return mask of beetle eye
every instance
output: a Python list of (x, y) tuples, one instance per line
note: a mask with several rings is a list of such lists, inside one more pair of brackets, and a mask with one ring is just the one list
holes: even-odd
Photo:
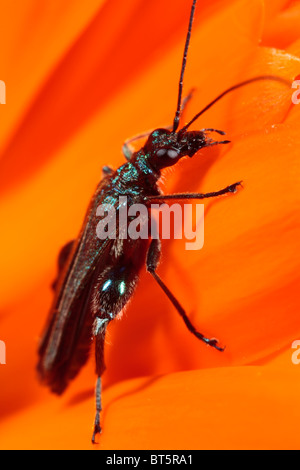
[(167, 152), (167, 156), (172, 159), (177, 158), (179, 155), (180, 151), (175, 149), (169, 149)]
[(159, 149), (156, 153), (157, 157), (167, 157), (173, 159), (178, 157), (180, 152), (178, 150), (169, 148), (171, 149), (162, 148), (164, 149)]
[(167, 153), (167, 149), (159, 149), (156, 153), (157, 157), (162, 157), (166, 155)]

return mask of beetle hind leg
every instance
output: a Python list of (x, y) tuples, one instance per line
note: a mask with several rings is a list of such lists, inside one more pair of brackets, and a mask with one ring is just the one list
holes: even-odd
[(93, 335), (95, 339), (96, 372), (97, 376), (96, 395), (96, 413), (94, 425), (94, 432), (92, 438), (92, 443), (96, 444), (96, 436), (101, 433), (100, 414), (102, 409), (101, 402), (101, 377), (105, 370), (104, 350), (106, 330), (109, 323), (118, 316), (125, 306), (132, 295), (138, 279), (138, 274), (129, 263), (125, 264), (121, 263), (120, 264), (109, 268), (103, 272), (94, 288), (94, 293), (92, 301), (92, 308), (94, 317), (93, 330)]
[(92, 443), (96, 445), (96, 436), (102, 432), (101, 426), (100, 423), (100, 414), (102, 410), (101, 396), (102, 388), (102, 383), (101, 376), (98, 376), (96, 385), (96, 389), (95, 393), (96, 397), (96, 413), (94, 426), (94, 430), (92, 438)]
[(96, 400), (96, 412), (94, 424), (94, 430), (92, 438), (92, 443), (96, 445), (96, 436), (102, 432), (100, 422), (100, 416), (102, 409), (102, 402), (101, 398), (102, 392), (102, 383), (101, 376), (105, 370), (104, 353), (104, 347), (105, 337), (108, 320), (106, 319), (101, 319), (97, 316), (94, 322), (95, 347), (96, 365), (96, 370), (97, 378), (95, 394)]

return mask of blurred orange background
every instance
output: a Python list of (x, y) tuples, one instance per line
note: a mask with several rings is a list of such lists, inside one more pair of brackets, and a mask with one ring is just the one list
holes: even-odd
[[(194, 123), (194, 128), (222, 128), (233, 142), (229, 147), (205, 149), (167, 173), (163, 185), (165, 192), (215, 191), (242, 179), (245, 187), (234, 196), (205, 203), (205, 246), (200, 252), (186, 252), (182, 241), (165, 241), (160, 274), (184, 306), (195, 324), (206, 334), (218, 337), (227, 347), (223, 354), (202, 345), (188, 332), (177, 313), (150, 276), (143, 272), (137, 293), (122, 319), (111, 325), (107, 339), (102, 418), (104, 430), (97, 449), (184, 449), (299, 448), (299, 366), (293, 365), (291, 343), (300, 338), (299, 307), (300, 196), (299, 147), (300, 106), (292, 106), (292, 91), (275, 82), (260, 82), (230, 95)], [(51, 283), (55, 276), (57, 254), (62, 246), (77, 235), (90, 197), (100, 177), (102, 165), (120, 166), (124, 161), (120, 150), (125, 139), (149, 129), (171, 124), (176, 106), (179, 73), (191, 2), (176, 0), (86, 0), (21, 0), (11, 3), (0, 0), (0, 79), (6, 81), (7, 105), (1, 105), (0, 148), (0, 339), (7, 344), (7, 365), (0, 365), (0, 449), (91, 449), (90, 439), (94, 414), (94, 357), (61, 399), (39, 385), (35, 371), (38, 341), (51, 303)], [(229, 86), (260, 74), (276, 74), (293, 81), (300, 72), (300, 2), (284, 0), (199, 0), (185, 78), (185, 92), (196, 89), (187, 111), (187, 120)]]

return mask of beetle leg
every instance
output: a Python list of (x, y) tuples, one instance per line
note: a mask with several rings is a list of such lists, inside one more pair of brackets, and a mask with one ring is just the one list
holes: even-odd
[(130, 161), (130, 160), (132, 156), (135, 151), (131, 145), (130, 144), (136, 141), (149, 136), (150, 135), (152, 131), (148, 131), (148, 132), (135, 136), (125, 141), (122, 148), (123, 155), (125, 156), (126, 160)]
[(147, 271), (151, 274), (167, 296), (174, 306), (182, 318), (186, 326), (190, 332), (200, 340), (204, 342), (208, 345), (222, 352), (224, 348), (220, 346), (218, 340), (214, 338), (208, 338), (199, 332), (197, 330), (191, 322), (187, 315), (185, 311), (178, 301), (164, 283), (156, 272), (157, 266), (158, 266), (161, 252), (161, 244), (160, 240), (153, 239), (150, 245), (147, 257)]
[(172, 194), (149, 196), (145, 197), (146, 201), (172, 200), (173, 199), (177, 200), (186, 199), (201, 199), (212, 198), (225, 195), (231, 193), (236, 193), (239, 186), (242, 186), (242, 182), (237, 182), (221, 190), (216, 192), (206, 193), (200, 193)]
[[(188, 104), (192, 98), (195, 90), (195, 88), (192, 88), (189, 92), (187, 96), (183, 99), (181, 107), (180, 119), (182, 119), (185, 112)], [(173, 125), (169, 127), (172, 131), (173, 128)]]
[(102, 402), (101, 398), (102, 392), (102, 384), (101, 377), (105, 369), (104, 354), (104, 344), (107, 325), (109, 321), (106, 319), (101, 319), (97, 317), (94, 323), (94, 335), (96, 338), (95, 352), (96, 356), (96, 366), (97, 380), (95, 393), (96, 399), (96, 413), (94, 425), (94, 430), (92, 438), (92, 443), (95, 444), (96, 442), (96, 436), (101, 433), (100, 416), (102, 409)]
[(105, 370), (104, 353), (104, 346), (106, 330), (109, 321), (107, 318), (103, 319), (96, 317), (94, 324), (95, 347), (96, 367), (97, 380), (96, 385), (95, 395), (96, 399), (96, 412), (94, 426), (94, 430), (92, 438), (92, 443), (95, 444), (96, 442), (96, 436), (102, 432), (100, 421), (100, 414), (102, 410), (102, 402), (101, 398), (102, 392), (102, 383), (101, 376)]
[(102, 170), (103, 176), (111, 175), (114, 171), (110, 166), (103, 166)]
[(127, 304), (132, 295), (138, 280), (138, 272), (134, 268), (135, 265), (128, 263), (124, 265), (122, 260), (121, 262), (108, 268), (100, 276), (97, 283), (94, 287), (94, 294), (92, 300), (92, 309), (94, 317), (93, 334), (95, 341), (96, 371), (97, 376), (96, 397), (96, 414), (92, 442), (95, 443), (96, 436), (101, 433), (100, 419), (101, 407), (101, 377), (105, 370), (104, 350), (106, 329), (108, 325), (123, 309)]
[(74, 240), (73, 240), (64, 245), (59, 254), (58, 259), (58, 273), (57, 277), (53, 282), (51, 286), (53, 290), (55, 290), (57, 285), (60, 274), (64, 267), (72, 250), (74, 244)]
[(214, 132), (218, 133), (218, 134), (223, 136), (226, 135), (226, 131), (225, 133), (224, 131), (211, 128), (207, 128), (209, 129), (203, 129), (200, 131), (204, 133), (207, 132)]
[(211, 146), (217, 145), (228, 144), (232, 142), (228, 140), (220, 141), (214, 141), (211, 139), (209, 139), (205, 145), (204, 144), (202, 148), (209, 147), (213, 147)]
[(96, 414), (94, 426), (94, 430), (92, 438), (92, 443), (95, 444), (96, 442), (96, 436), (101, 433), (100, 418), (100, 414), (102, 410), (101, 396), (102, 394), (102, 381), (100, 375), (97, 379), (95, 395), (96, 395)]

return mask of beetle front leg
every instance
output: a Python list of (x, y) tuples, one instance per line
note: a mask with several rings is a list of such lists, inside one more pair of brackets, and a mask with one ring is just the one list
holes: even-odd
[(225, 195), (232, 193), (237, 193), (238, 187), (242, 186), (242, 182), (240, 181), (229, 186), (219, 191), (208, 193), (196, 193), (176, 194), (172, 194), (149, 196), (145, 198), (147, 201), (174, 200), (198, 199), (204, 199), (217, 197)]
[(115, 171), (109, 166), (104, 166), (102, 167), (102, 171), (103, 177), (104, 177), (108, 175), (110, 175)]
[(144, 133), (136, 136), (125, 141), (122, 148), (122, 152), (124, 156), (127, 161), (131, 161), (130, 160), (132, 156), (135, 151), (131, 144), (132, 143), (143, 138), (144, 138), (148, 137), (151, 133), (151, 131)]

